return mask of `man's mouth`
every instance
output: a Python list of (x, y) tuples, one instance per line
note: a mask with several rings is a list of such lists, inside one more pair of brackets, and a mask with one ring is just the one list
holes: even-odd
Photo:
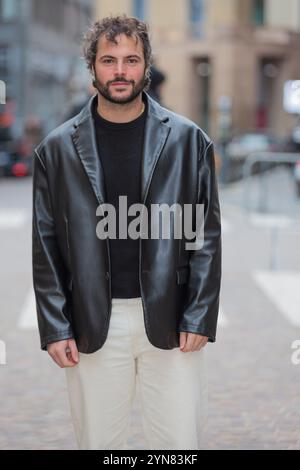
[(110, 84), (113, 86), (126, 86), (130, 84), (129, 82), (114, 82)]

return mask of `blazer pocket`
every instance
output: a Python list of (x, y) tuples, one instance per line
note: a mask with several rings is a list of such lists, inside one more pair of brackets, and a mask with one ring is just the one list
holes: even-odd
[(187, 265), (186, 267), (182, 267), (176, 270), (176, 280), (177, 284), (184, 284), (188, 282), (189, 274), (189, 268)]

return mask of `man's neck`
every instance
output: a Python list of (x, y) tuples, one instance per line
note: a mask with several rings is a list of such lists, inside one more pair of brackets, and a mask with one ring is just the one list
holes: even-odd
[(103, 96), (98, 93), (98, 102), (97, 111), (100, 116), (109, 121), (116, 123), (124, 123), (132, 121), (140, 116), (144, 108), (144, 104), (142, 98), (142, 93), (133, 101), (129, 103), (124, 104), (120, 104), (112, 103), (104, 98)]

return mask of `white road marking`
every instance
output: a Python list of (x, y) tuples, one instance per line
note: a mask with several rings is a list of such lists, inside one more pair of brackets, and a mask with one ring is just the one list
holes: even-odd
[(292, 224), (292, 219), (284, 215), (268, 214), (256, 213), (252, 213), (250, 217), (250, 221), (252, 225), (261, 227), (282, 229), (287, 228)]
[(222, 233), (227, 233), (231, 231), (231, 225), (226, 218), (222, 217), (221, 219)]
[(27, 295), (20, 316), (18, 324), (18, 328), (23, 329), (29, 330), (34, 329), (34, 330), (38, 328), (37, 319), (35, 299), (34, 292), (32, 288)]
[(287, 319), (293, 326), (300, 327), (300, 272), (296, 271), (254, 271), (252, 274), (253, 278), (275, 306)]
[(0, 229), (16, 229), (22, 227), (26, 222), (28, 218), (28, 212), (24, 210), (12, 209), (0, 209)]

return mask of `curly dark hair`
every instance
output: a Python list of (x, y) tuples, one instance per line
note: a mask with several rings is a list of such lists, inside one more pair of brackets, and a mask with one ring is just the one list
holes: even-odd
[(143, 48), (145, 64), (145, 88), (149, 87), (150, 79), (150, 68), (153, 62), (152, 49), (151, 47), (147, 23), (134, 17), (129, 17), (125, 14), (123, 15), (111, 16), (103, 18), (102, 20), (94, 22), (91, 27), (84, 36), (83, 43), (83, 54), (88, 68), (92, 73), (93, 66), (95, 62), (97, 51), (97, 46), (99, 38), (103, 35), (105, 36), (107, 40), (117, 44), (116, 37), (121, 34), (124, 34), (128, 37), (135, 37), (141, 41)]

